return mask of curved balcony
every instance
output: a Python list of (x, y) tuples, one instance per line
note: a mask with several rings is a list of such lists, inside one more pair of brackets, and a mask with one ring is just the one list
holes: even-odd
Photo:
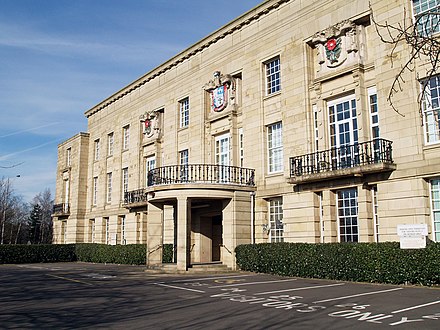
[(351, 176), (362, 176), (365, 174), (392, 171), (396, 169), (392, 155), (392, 141), (381, 139), (376, 139), (350, 145), (345, 145), (338, 148), (333, 148), (326, 150), (290, 158), (290, 177), (289, 182), (295, 184), (332, 179), (337, 178)]
[(70, 215), (70, 207), (69, 203), (61, 203), (57, 204), (54, 204), (53, 207), (53, 216), (61, 217)]
[(222, 184), (248, 186), (255, 186), (254, 178), (255, 176), (255, 169), (243, 168), (234, 166), (205, 164), (189, 164), (187, 165), (175, 165), (156, 168), (149, 171), (148, 176), (148, 181), (147, 185), (150, 187), (160, 185), (200, 183), (209, 184)]

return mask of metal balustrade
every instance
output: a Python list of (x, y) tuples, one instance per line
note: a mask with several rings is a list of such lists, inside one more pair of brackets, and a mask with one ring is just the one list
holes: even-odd
[(254, 179), (255, 173), (254, 169), (223, 165), (201, 164), (190, 164), (186, 165), (175, 165), (156, 168), (149, 171), (147, 185), (152, 186), (169, 184), (190, 183), (223, 184), (251, 186), (255, 185)]
[(54, 204), (53, 209), (53, 214), (56, 215), (69, 215), (70, 213), (70, 207), (69, 203), (60, 203), (58, 204)]
[(392, 151), (392, 141), (381, 139), (376, 139), (365, 142), (342, 146), (338, 148), (333, 148), (326, 150), (294, 157), (290, 157), (290, 176), (293, 177), (305, 175), (315, 174), (343, 169), (382, 163), (389, 164), (393, 164)]

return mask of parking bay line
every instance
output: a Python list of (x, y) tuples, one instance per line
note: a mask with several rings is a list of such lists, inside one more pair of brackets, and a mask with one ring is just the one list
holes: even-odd
[(296, 281), (298, 279), (287, 279), (285, 280), (266, 281), (257, 282), (243, 283), (235, 284), (223, 285), (217, 286), (213, 286), (209, 287), (210, 289), (215, 288), (231, 287), (248, 285), (263, 284), (277, 283), (284, 282), (292, 281)]
[(188, 288), (184, 288), (170, 285), (168, 285), (160, 283), (153, 283), (156, 285), (166, 287), (177, 289), (189, 291), (201, 293), (205, 293), (205, 291), (193, 289)]
[(340, 283), (336, 284), (322, 285), (314, 286), (304, 287), (289, 289), (273, 291), (257, 293), (253, 294), (255, 295), (265, 295), (269, 294), (285, 292), (294, 291), (304, 290), (321, 288), (338, 286), (345, 285), (345, 283)]
[(231, 278), (242, 277), (255, 276), (255, 274), (250, 274), (252, 275), (237, 275), (231, 276), (213, 277), (208, 277), (195, 279), (177, 280), (173, 281), (173, 283), (187, 282), (196, 281), (214, 280), (217, 279), (226, 279)]
[(49, 274), (45, 274), (48, 276), (50, 276), (56, 278), (65, 280), (78, 283), (89, 285), (93, 286), (93, 284), (78, 280), (66, 278), (66, 277)]
[(391, 312), (393, 314), (395, 314), (403, 312), (410, 310), (411, 310), (428, 306), (440, 303), (440, 300), (436, 301), (424, 304), (419, 305), (406, 308)]
[(394, 288), (392, 289), (384, 290), (369, 292), (352, 295), (334, 298), (327, 299), (313, 302), (316, 303), (320, 303), (338, 300), (349, 298), (357, 297), (362, 296), (377, 294), (390, 292), (404, 289), (402, 288)]

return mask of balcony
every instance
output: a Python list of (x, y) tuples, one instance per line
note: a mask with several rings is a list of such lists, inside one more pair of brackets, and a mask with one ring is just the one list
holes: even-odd
[(290, 158), (290, 176), (289, 183), (296, 184), (333, 179), (343, 177), (354, 176), (358, 177), (368, 174), (391, 171), (395, 170), (396, 166), (393, 161), (392, 152), (392, 142), (384, 139), (375, 139), (370, 141), (348, 145)]
[(143, 188), (132, 191), (129, 191), (124, 194), (124, 206), (128, 208), (133, 208), (145, 206), (148, 201), (148, 192), (154, 189), (161, 189), (162, 186), (165, 189), (178, 189), (185, 188), (189, 185), (209, 185), (202, 188), (211, 189), (213, 184), (217, 186), (222, 185), (248, 187), (255, 187), (254, 177), (255, 175), (255, 170), (251, 169), (232, 166), (203, 164), (189, 164), (187, 165), (175, 165), (156, 168), (149, 171), (148, 175), (147, 188)]
[(70, 214), (70, 207), (69, 203), (62, 203), (58, 204), (54, 204), (53, 209), (53, 216), (61, 217), (64, 216), (69, 216)]

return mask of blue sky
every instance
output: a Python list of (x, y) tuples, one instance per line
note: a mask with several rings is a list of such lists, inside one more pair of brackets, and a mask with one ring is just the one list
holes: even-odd
[(195, 0), (0, 0), (1, 7), (0, 14), (0, 177), (6, 178), (21, 177), (13, 179), (14, 190), (28, 201), (47, 187), (55, 194), (57, 144), (80, 132), (87, 131), (87, 123), (84, 112), (171, 57), (257, 5), (264, 0), (227, 0), (217, 1)]

